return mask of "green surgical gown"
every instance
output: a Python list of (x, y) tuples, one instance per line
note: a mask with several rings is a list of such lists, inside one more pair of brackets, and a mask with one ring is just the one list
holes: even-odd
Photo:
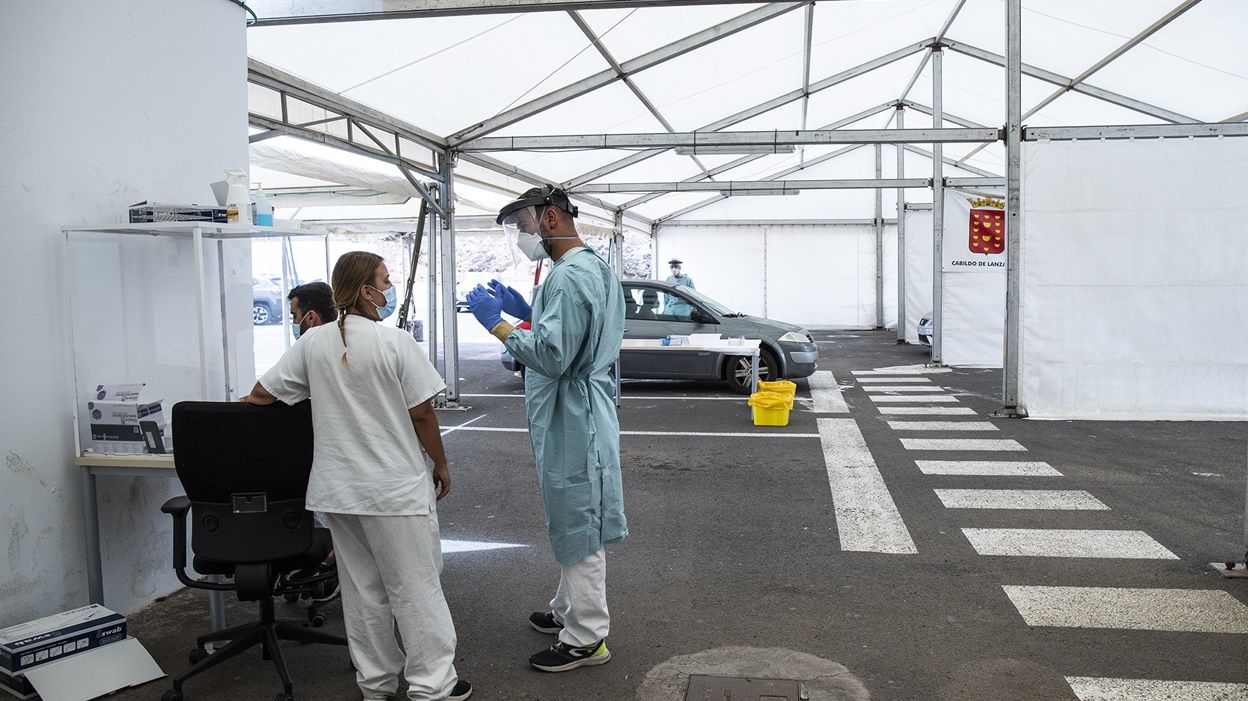
[(619, 355), (624, 327), (624, 306), (622, 286), (607, 264), (588, 248), (576, 248), (561, 257), (539, 289), (532, 305), (532, 330), (515, 330), (504, 342), (511, 354), (526, 366), (525, 389), (527, 417), (539, 484), (544, 500), (550, 542), (556, 559), (563, 566), (571, 565), (600, 550), (604, 544), (622, 540), (628, 534), (623, 504), (618, 422), (611, 371)]

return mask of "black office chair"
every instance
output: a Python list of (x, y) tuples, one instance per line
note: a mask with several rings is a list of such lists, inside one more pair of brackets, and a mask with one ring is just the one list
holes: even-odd
[[(174, 517), (173, 556), (177, 579), (190, 588), (235, 591), (239, 601), (259, 601), (261, 620), (200, 636), (190, 658), (194, 666), (173, 677), (173, 688), (165, 692), (161, 701), (183, 701), (182, 686), (186, 680), (259, 644), (265, 659), (273, 659), (284, 688), (277, 701), (292, 701), (292, 683), (278, 640), (347, 645), (346, 639), (275, 618), (274, 596), (316, 582), (288, 580), (292, 572), (315, 569), (333, 547), (327, 530), (314, 528), (312, 514), (305, 509), (305, 497), (313, 455), (313, 438), (309, 401), (291, 407), (280, 404), (264, 407), (241, 403), (181, 402), (172, 407), (175, 467), (187, 495), (170, 499), (161, 509)], [(186, 573), (186, 516), (190, 512), (194, 572), (203, 575), (222, 575), (233, 580), (220, 583), (196, 580)], [(210, 655), (206, 651), (207, 643), (230, 641)]]

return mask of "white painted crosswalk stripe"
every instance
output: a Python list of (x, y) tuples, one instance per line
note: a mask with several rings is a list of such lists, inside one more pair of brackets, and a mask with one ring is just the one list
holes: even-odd
[(998, 431), (997, 427), (990, 422), (970, 421), (888, 421), (889, 428), (898, 431), (966, 431), (977, 432)]
[(907, 396), (889, 395), (880, 395), (868, 394), (867, 397), (876, 403), (957, 403), (957, 398), (951, 395), (911, 395)]
[(1008, 452), (1025, 452), (1026, 448), (1013, 439), (978, 439), (956, 438), (943, 439), (913, 438), (900, 438), (903, 446), (906, 450), (925, 451), (985, 451)]
[(1218, 590), (1201, 590), (1003, 585), (1004, 591), (1029, 626), (1214, 633), (1248, 634), (1248, 607), (1226, 592)]
[(985, 489), (935, 489), (936, 494), (946, 508), (957, 509), (1059, 510), (1109, 510), (1109, 507), (1084, 490)]
[(918, 460), (916, 463), (923, 474), (932, 475), (991, 476), (998, 477), (1059, 477), (1063, 474), (1045, 462), (973, 461)]
[(869, 385), (862, 387), (866, 392), (895, 393), (905, 392), (924, 393), (938, 393), (945, 392), (944, 388), (939, 386), (911, 385)]
[(976, 415), (975, 411), (968, 407), (901, 407), (885, 406), (878, 408), (879, 413), (888, 415)]
[(915, 383), (931, 383), (930, 379), (926, 377), (869, 377), (855, 377), (860, 384), (883, 384), (894, 383), (898, 384)]
[(937, 374), (943, 374), (953, 372), (949, 367), (929, 367), (921, 365), (911, 365), (909, 366), (893, 366), (868, 370), (854, 370), (852, 374), (859, 376), (914, 375)]
[(856, 422), (852, 419), (821, 419), (818, 425), (841, 546), (846, 551), (912, 554), (918, 552), (902, 519)]
[(832, 372), (828, 371), (817, 371), (810, 376), (808, 381), (814, 404), (813, 410), (818, 413), (849, 413), (849, 409), (845, 401), (841, 390)]
[(1248, 684), (1199, 681), (1174, 681), (1147, 679), (1129, 679), (1086, 677), (1065, 677), (1077, 698), (1083, 701), (1248, 701)]
[(983, 528), (962, 528), (963, 532), (979, 555), (1121, 559), (1179, 559), (1144, 531), (1130, 530), (1039, 529)]

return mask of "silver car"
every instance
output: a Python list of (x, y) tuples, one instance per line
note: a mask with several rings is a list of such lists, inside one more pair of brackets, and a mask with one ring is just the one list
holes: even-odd
[[(718, 333), (730, 338), (761, 339), (759, 380), (806, 378), (816, 370), (818, 348), (808, 331), (799, 326), (734, 312), (696, 290), (659, 281), (623, 281), (625, 305), (625, 339), (658, 339), (673, 335)], [(659, 350), (627, 349), (621, 352), (622, 378), (724, 381), (737, 393), (748, 394), (750, 389), (750, 358), (709, 351), (678, 353)], [(523, 371), (523, 366), (504, 350), (502, 360), (504, 366), (514, 371)]]

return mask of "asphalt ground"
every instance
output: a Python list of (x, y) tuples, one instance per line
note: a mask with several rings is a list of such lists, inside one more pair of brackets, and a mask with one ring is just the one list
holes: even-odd
[[(452, 493), (439, 507), (443, 539), (524, 546), (446, 554), (443, 582), (459, 636), (457, 671), (476, 686), (474, 698), (519, 700), (634, 699), (646, 674), (672, 657), (732, 646), (790, 649), (842, 664), (878, 699), (1075, 699), (1066, 676), (1248, 683), (1248, 636), (1240, 634), (1029, 626), (1004, 592), (1003, 585), (1153, 588), (1221, 591), (1248, 604), (1248, 579), (1223, 579), (1207, 563), (1242, 558), (1247, 424), (1222, 422), (1088, 422), (991, 419), (999, 404), (1000, 370), (961, 370), (929, 377), (978, 413), (975, 417), (883, 417), (850, 371), (926, 362), (925, 348), (895, 345), (893, 332), (820, 332), (821, 370), (832, 370), (918, 552), (910, 555), (842, 551), (817, 422), (809, 402), (798, 402), (787, 428), (754, 428), (744, 400), (724, 401), (726, 388), (694, 383), (624, 382), (621, 443), (629, 539), (608, 547), (611, 663), (555, 676), (531, 670), (526, 658), (552, 641), (527, 627), (528, 613), (545, 609), (559, 576), (548, 546), (526, 433), (474, 430), (525, 427), (522, 402), (519, 395), (521, 380), (499, 366), (496, 347), (466, 347), (460, 373), (466, 410), (440, 412), (445, 438), (453, 476)], [(978, 554), (960, 529), (967, 528), (1141, 529), (1178, 557), (1164, 560), (988, 556)], [(130, 628), (168, 672), (184, 669), (194, 635), (206, 626), (206, 595), (184, 590), (133, 615)], [(1098, 512), (945, 509), (934, 488), (1083, 489), (1110, 508)], [(992, 421), (1000, 431), (955, 437), (1013, 438), (1027, 448), (1027, 454), (906, 451), (888, 419)], [(345, 649), (291, 645), (285, 647), (299, 700), (359, 699)], [(276, 674), (256, 651), (187, 682), (186, 699), (263, 699), (281, 690)], [(986, 477), (922, 475), (914, 460), (1043, 460), (1061, 472), (1061, 477)], [(158, 698), (166, 680), (113, 696), (120, 701)], [(233, 601), (228, 608), (231, 624), (254, 616), (253, 609)], [(664, 432), (749, 433), (744, 437), (655, 434)], [(326, 630), (341, 631), (341, 609), (334, 605)], [(301, 606), (281, 604), (278, 614), (301, 616)], [(798, 398), (811, 396), (805, 382), (799, 382)]]

